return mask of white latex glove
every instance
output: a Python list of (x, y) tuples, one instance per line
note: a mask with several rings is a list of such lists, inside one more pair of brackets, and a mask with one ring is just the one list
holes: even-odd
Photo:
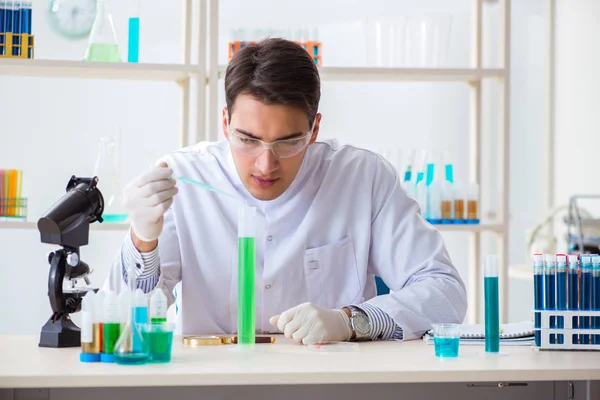
[(175, 186), (177, 181), (169, 179), (173, 172), (164, 162), (152, 168), (131, 182), (124, 190), (124, 206), (130, 217), (133, 231), (140, 240), (147, 242), (151, 242), (158, 238), (162, 231), (165, 212), (169, 209), (178, 190)]
[(325, 309), (317, 306), (312, 303), (303, 303), (284, 312), (280, 315), (271, 317), (269, 322), (273, 325), (277, 326), (279, 330), (283, 332), (287, 338), (292, 339), (296, 342), (307, 345), (316, 344), (332, 341), (346, 341), (350, 339), (352, 335), (349, 318), (343, 310), (337, 310)]

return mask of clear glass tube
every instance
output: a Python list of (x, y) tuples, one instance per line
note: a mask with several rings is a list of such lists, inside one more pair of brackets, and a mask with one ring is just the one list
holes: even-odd
[[(542, 254), (535, 254), (533, 263), (534, 275), (534, 310), (544, 310), (544, 297), (543, 293), (544, 287), (544, 259)], [(535, 328), (541, 328), (541, 312), (535, 312)], [(539, 331), (535, 331), (535, 336), (536, 346), (540, 347), (541, 343), (541, 335)]]
[(463, 184), (455, 183), (453, 186), (454, 190), (453, 191), (454, 195), (453, 200), (454, 205), (453, 210), (454, 211), (453, 216), (455, 222), (463, 223), (466, 218), (465, 208), (466, 196)]
[(484, 287), (485, 309), (485, 352), (495, 353), (499, 352), (499, 337), (500, 333), (499, 314), (499, 301), (498, 278), (498, 257), (495, 255), (487, 255), (484, 260)]
[(84, 61), (111, 62), (121, 62), (122, 60), (119, 49), (116, 33), (110, 8), (110, 0), (97, 0), (96, 16), (94, 22), (90, 35), (89, 43), (84, 56)]
[(244, 345), (253, 345), (255, 342), (255, 257), (256, 209), (245, 204), (239, 206), (238, 217), (238, 343)]
[(133, 63), (139, 63), (139, 49), (140, 27), (140, 0), (133, 0), (134, 8), (130, 14), (128, 22), (128, 62)]
[[(569, 310), (579, 310), (579, 276), (580, 272), (578, 255), (568, 255), (568, 304), (567, 306)], [(572, 322), (572, 327), (576, 330), (579, 326), (579, 321), (578, 317), (573, 317)], [(579, 335), (573, 335), (572, 340), (572, 344), (579, 344)]]
[(470, 222), (479, 222), (479, 185), (476, 183), (471, 183), (468, 188), (467, 199), (467, 220)]
[(103, 335), (103, 339), (102, 362), (114, 362), (114, 358), (113, 355), (116, 343), (119, 338), (121, 330), (121, 324), (119, 312), (119, 300), (115, 292), (109, 291), (105, 295), (103, 326), (102, 325)]
[[(556, 259), (555, 255), (549, 254), (544, 255), (545, 263), (544, 274), (545, 278), (544, 282), (545, 296), (544, 294), (545, 302), (545, 310), (556, 310)], [(550, 317), (550, 328), (556, 328), (556, 317)], [(556, 344), (556, 336), (552, 333), (549, 339), (551, 344)]]
[(444, 222), (451, 222), (454, 218), (453, 206), (454, 196), (454, 191), (453, 184), (447, 180), (442, 181), (442, 189), (441, 212), (441, 217)]

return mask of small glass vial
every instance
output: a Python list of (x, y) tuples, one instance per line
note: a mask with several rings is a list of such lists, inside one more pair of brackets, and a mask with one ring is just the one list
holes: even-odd
[(100, 362), (99, 330), (99, 326), (95, 321), (96, 308), (95, 303), (95, 292), (90, 291), (83, 297), (82, 304), (81, 341), (81, 345), (80, 362)]
[(442, 223), (447, 224), (453, 222), (453, 205), (454, 191), (452, 183), (446, 180), (442, 182), (442, 190), (441, 211), (441, 215)]
[(468, 188), (467, 199), (467, 223), (472, 224), (479, 224), (479, 185), (476, 183), (471, 183)]
[(465, 223), (466, 218), (465, 207), (466, 197), (464, 187), (462, 184), (456, 183), (455, 182), (453, 191), (454, 195), (453, 199), (454, 223), (462, 224)]

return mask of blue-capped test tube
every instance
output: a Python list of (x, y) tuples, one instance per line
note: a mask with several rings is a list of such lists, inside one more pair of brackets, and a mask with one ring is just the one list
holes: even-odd
[[(545, 260), (544, 276), (545, 275), (544, 287), (545, 291), (545, 310), (556, 310), (556, 255), (547, 254), (544, 256)], [(555, 316), (550, 316), (550, 328), (556, 328), (556, 320)], [(556, 335), (551, 333), (549, 340), (551, 345), (556, 343)]]
[[(592, 271), (593, 267), (592, 262), (592, 257), (588, 255), (581, 255), (581, 274), (580, 297), (580, 310), (591, 310), (592, 279)], [(583, 329), (591, 327), (590, 321), (590, 317), (580, 317), (580, 327)], [(585, 344), (590, 344), (590, 335), (580, 335), (580, 343)]]
[[(596, 311), (600, 311), (600, 256), (593, 256), (592, 259), (592, 268), (593, 266), (592, 274), (593, 278), (592, 287), (592, 310)], [(592, 322), (592, 328), (596, 329), (600, 329), (600, 317), (593, 317)], [(600, 344), (600, 335), (592, 335), (592, 344)]]
[[(566, 255), (562, 254), (558, 254), (556, 257), (556, 261), (557, 265), (556, 270), (556, 285), (557, 289), (556, 308), (562, 311), (567, 310), (567, 259)], [(564, 316), (557, 316), (557, 328), (564, 328)], [(558, 344), (564, 344), (564, 334), (558, 334), (557, 336)]]
[[(535, 321), (535, 328), (541, 328), (541, 314), (538, 310), (544, 310), (544, 296), (543, 292), (544, 284), (544, 258), (542, 254), (535, 254), (533, 262), (534, 276), (534, 295)], [(537, 347), (541, 346), (541, 335), (540, 331), (535, 331), (535, 342)]]
[[(575, 311), (579, 310), (579, 259), (577, 255), (568, 255), (568, 283), (567, 287), (568, 295), (568, 310)], [(579, 326), (578, 321), (579, 321), (578, 317), (572, 317), (572, 327), (576, 330)], [(572, 340), (572, 344), (579, 344), (579, 335), (573, 335)]]

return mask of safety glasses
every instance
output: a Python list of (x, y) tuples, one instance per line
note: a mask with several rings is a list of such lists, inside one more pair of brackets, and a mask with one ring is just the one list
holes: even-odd
[(258, 139), (248, 137), (248, 136), (238, 132), (228, 124), (227, 127), (229, 134), (229, 141), (232, 146), (249, 156), (253, 157), (257, 157), (262, 154), (265, 150), (270, 150), (273, 154), (279, 158), (290, 158), (302, 152), (309, 144), (313, 130), (300, 137), (296, 138), (276, 141), (269, 143), (264, 142)]

